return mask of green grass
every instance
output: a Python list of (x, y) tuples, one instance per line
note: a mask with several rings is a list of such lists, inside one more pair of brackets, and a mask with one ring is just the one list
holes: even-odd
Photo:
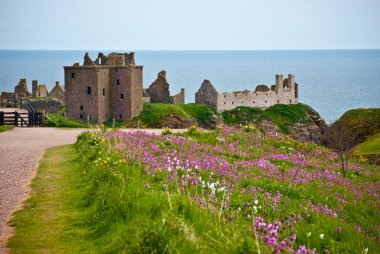
[(89, 233), (88, 229), (77, 226), (83, 223), (86, 212), (82, 210), (86, 204), (85, 197), (88, 187), (85, 181), (80, 176), (84, 173), (81, 165), (77, 163), (78, 156), (76, 155), (75, 150), (72, 146), (63, 146), (48, 149), (41, 161), (36, 178), (33, 181), (31, 186), (32, 190), (30, 198), (25, 202), (23, 210), (16, 212), (14, 219), (13, 218), (10, 225), (16, 227), (15, 235), (10, 239), (9, 244), (13, 253), (83, 253), (96, 252), (92, 242), (87, 240), (86, 237)]
[(113, 162), (122, 159), (119, 154), (108, 154), (107, 149), (95, 142), (89, 142), (88, 133), (81, 136), (76, 146), (64, 146), (48, 149), (39, 167), (37, 177), (33, 180), (31, 197), (26, 201), (23, 210), (17, 212), (10, 224), (16, 227), (15, 235), (10, 239), (9, 246), (13, 253), (256, 253), (255, 243), (252, 237), (246, 234), (247, 228), (239, 227), (232, 223), (226, 224), (219, 223), (217, 214), (207, 209), (201, 209), (192, 201), (178, 192), (167, 192), (161, 187), (160, 180), (148, 177), (140, 166), (123, 164), (103, 166), (93, 163), (97, 155), (106, 160), (110, 157)]
[(137, 126), (138, 122), (140, 127), (159, 128), (165, 127), (176, 128), (184, 128), (188, 127), (192, 125), (198, 125), (202, 127), (211, 128), (215, 127), (216, 121), (216, 117), (213, 111), (210, 107), (206, 105), (194, 104), (172, 104), (150, 103), (145, 103), (143, 110), (139, 115), (126, 123), (130, 126)]
[(370, 108), (368, 109), (356, 109), (350, 110), (344, 113), (337, 121), (337, 123), (342, 123), (348, 127), (355, 139), (355, 144), (359, 144), (363, 142), (370, 136), (380, 132), (380, 108)]
[(86, 121), (82, 121), (70, 118), (71, 117), (66, 117), (66, 119), (63, 115), (63, 112), (65, 112), (65, 108), (62, 108), (60, 111), (55, 114), (51, 114), (49, 113), (47, 114), (49, 118), (46, 118), (45, 124), (44, 125), (48, 127), (53, 127), (72, 128), (85, 128), (94, 127), (92, 126), (96, 124), (94, 123), (90, 123), (90, 126), (88, 126)]
[(380, 133), (378, 133), (369, 137), (368, 137), (366, 141), (358, 145), (354, 148), (356, 152), (360, 155), (375, 154), (380, 154)]
[(309, 106), (304, 104), (299, 103), (290, 105), (277, 104), (265, 110), (257, 108), (243, 107), (239, 107), (232, 110), (222, 112), (223, 121), (227, 124), (237, 124), (258, 123), (264, 120), (269, 120), (274, 122), (278, 126), (280, 130), (286, 133), (289, 131), (288, 127), (293, 124), (298, 123), (310, 123), (313, 121), (309, 115), (309, 114), (314, 115), (316, 119), (320, 119), (320, 115)]
[(3, 125), (5, 126), (0, 126), (0, 132), (3, 132), (11, 130), (15, 128), (15, 126), (11, 126)]

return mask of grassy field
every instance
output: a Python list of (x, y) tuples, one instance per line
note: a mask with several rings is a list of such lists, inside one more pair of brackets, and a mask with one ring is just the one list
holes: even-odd
[(200, 132), (192, 128), (185, 134), (159, 136), (142, 133), (126, 134), (121, 132), (87, 133), (81, 135), (76, 145), (49, 149), (42, 161), (37, 177), (33, 182), (31, 198), (27, 201), (23, 210), (18, 212), (12, 223), (16, 228), (16, 233), (9, 243), (13, 253), (273, 253), (277, 250), (287, 253), (378, 253), (380, 248), (378, 241), (380, 220), (378, 216), (379, 167), (351, 160), (348, 178), (342, 178), (336, 156), (324, 148), (309, 144), (303, 144), (284, 136), (265, 136), (250, 125), (240, 129), (229, 127), (207, 132)]
[(3, 125), (5, 126), (0, 126), (0, 132), (3, 132), (11, 130), (15, 128), (15, 126), (11, 126)]
[(375, 154), (380, 154), (380, 133), (378, 133), (376, 134), (371, 136), (367, 138), (364, 142), (360, 144), (355, 147), (355, 151), (360, 155)]

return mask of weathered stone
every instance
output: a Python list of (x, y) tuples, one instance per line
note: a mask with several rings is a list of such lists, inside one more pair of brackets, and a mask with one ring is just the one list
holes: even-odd
[(26, 79), (20, 79), (19, 83), (18, 84), (15, 88), (15, 94), (16, 98), (25, 98), (29, 96), (30, 96), (30, 94), (28, 90), (27, 83)]
[(57, 99), (61, 101), (64, 101), (64, 91), (62, 87), (58, 81), (56, 81), (56, 84), (49, 94), (48, 96), (51, 98), (53, 98)]
[[(142, 66), (136, 66), (134, 63), (134, 54), (111, 53), (106, 58), (103, 54), (99, 53), (97, 63), (89, 66), (65, 66), (65, 102), (67, 115), (74, 118), (86, 120), (88, 115), (91, 121), (95, 121), (102, 122), (113, 117), (118, 120), (127, 120), (139, 114), (142, 110), (143, 105), (142, 86)], [(87, 53), (84, 59), (90, 60)]]
[(95, 64), (91, 59), (89, 56), (88, 52), (86, 52), (84, 58), (83, 66), (95, 66)]
[(217, 108), (217, 101), (218, 93), (216, 89), (214, 87), (209, 80), (204, 80), (199, 89), (195, 95), (195, 103), (198, 104), (205, 104), (209, 105), (216, 110)]
[(182, 104), (184, 103), (185, 91), (184, 89), (181, 89), (180, 93), (176, 95), (172, 96), (170, 96), (169, 85), (166, 78), (166, 71), (162, 70), (162, 71), (158, 73), (157, 79), (152, 83), (146, 91), (149, 96), (152, 103), (161, 103)]
[(48, 96), (48, 92), (47, 88), (45, 84), (41, 84), (41, 86), (40, 84), (36, 90), (36, 92), (35, 97), (38, 98), (44, 98)]
[(283, 75), (276, 75), (276, 84), (270, 89), (265, 85), (261, 85), (257, 86), (254, 92), (248, 91), (247, 90), (243, 91), (225, 92), (218, 95), (215, 89), (202, 88), (203, 84), (195, 95), (196, 99), (196, 103), (203, 103), (213, 105), (217, 112), (222, 112), (226, 110), (230, 110), (240, 106), (267, 108), (276, 104), (298, 104), (298, 85), (295, 81), (295, 75), (289, 74), (287, 79), (283, 80)]

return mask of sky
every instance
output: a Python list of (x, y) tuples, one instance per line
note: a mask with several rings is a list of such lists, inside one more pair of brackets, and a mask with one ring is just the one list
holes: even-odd
[(0, 0), (0, 49), (73, 50), (115, 50), (120, 49), (143, 50), (252, 50), (297, 49), (380, 49), (380, 0), (176, 0), (52, 0)]

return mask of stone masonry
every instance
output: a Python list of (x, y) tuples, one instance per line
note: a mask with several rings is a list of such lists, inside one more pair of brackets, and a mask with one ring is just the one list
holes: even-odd
[[(157, 78), (149, 87), (148, 89), (145, 89), (146, 93), (150, 98), (150, 102), (155, 103), (161, 103), (180, 104), (184, 104), (185, 98), (185, 90), (183, 87), (179, 93), (173, 96), (170, 95), (169, 86), (170, 86), (166, 78), (166, 71), (162, 70), (162, 71), (158, 73)], [(149, 101), (149, 99), (145, 97), (144, 96), (144, 101)]]
[(226, 110), (230, 110), (240, 106), (267, 108), (276, 104), (298, 104), (298, 85), (295, 81), (295, 75), (289, 74), (287, 79), (283, 80), (283, 75), (276, 75), (276, 83), (269, 88), (265, 85), (260, 85), (256, 87), (255, 91), (247, 91), (249, 90), (242, 91), (226, 92), (219, 94), (209, 80), (205, 80), (198, 91), (195, 95), (195, 104), (207, 104), (213, 107), (218, 112), (222, 112)]
[(90, 120), (100, 122), (113, 118), (117, 120), (127, 120), (136, 116), (142, 111), (143, 105), (143, 87), (142, 74), (143, 66), (135, 66), (134, 53), (112, 53), (107, 56), (101, 53), (98, 54), (98, 58), (93, 62), (87, 52), (82, 67), (77, 62), (72, 66), (64, 66), (65, 78), (65, 103), (67, 116), (78, 119), (86, 119), (88, 115)]

